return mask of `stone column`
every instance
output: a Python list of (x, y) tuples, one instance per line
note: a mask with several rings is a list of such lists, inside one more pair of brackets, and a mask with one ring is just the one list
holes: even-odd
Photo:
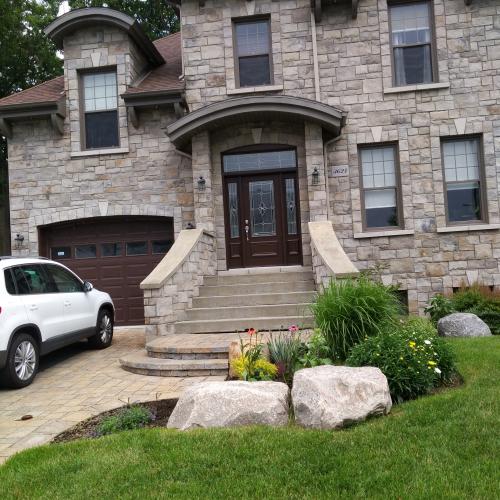
[[(310, 216), (310, 221), (323, 221), (328, 220), (328, 209), (327, 180), (325, 175), (322, 130), (320, 125), (306, 121), (305, 126), (305, 144), (306, 158), (307, 180)], [(314, 184), (314, 172), (317, 168), (318, 175), (316, 184)]]
[[(192, 161), (193, 183), (194, 205), (194, 215), (196, 227), (204, 229), (211, 232), (215, 232), (215, 219), (214, 198), (212, 178), (212, 173), (209, 132), (203, 132), (196, 135), (192, 138)], [(205, 181), (204, 190), (200, 190), (199, 182), (201, 176)]]

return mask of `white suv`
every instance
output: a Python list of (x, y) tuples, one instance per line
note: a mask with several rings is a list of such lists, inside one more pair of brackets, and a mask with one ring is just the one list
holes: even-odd
[(102, 349), (108, 347), (112, 342), (114, 318), (114, 307), (109, 294), (95, 290), (89, 282), (84, 282), (63, 265), (43, 258), (30, 258), (0, 257), (0, 379), (10, 387), (19, 388), (29, 385), (35, 377), (38, 369), (40, 356), (86, 337), (93, 348)]

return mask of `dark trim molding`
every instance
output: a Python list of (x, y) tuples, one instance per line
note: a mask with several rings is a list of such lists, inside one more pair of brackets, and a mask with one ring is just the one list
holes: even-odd
[(252, 96), (229, 99), (211, 104), (188, 114), (167, 127), (167, 133), (171, 140), (178, 149), (185, 147), (193, 136), (201, 131), (214, 129), (232, 123), (244, 123), (250, 120), (266, 121), (270, 119), (279, 119), (309, 121), (320, 124), (324, 130), (334, 137), (338, 136), (345, 123), (347, 113), (337, 108), (309, 99), (282, 95), (276, 96), (264, 95), (266, 96)]
[(164, 65), (165, 61), (151, 40), (148, 38), (139, 25), (133, 18), (125, 14), (109, 8), (99, 8), (93, 7), (73, 10), (57, 18), (45, 28), (45, 34), (51, 38), (59, 49), (63, 49), (63, 41), (65, 36), (80, 28), (90, 26), (94, 27), (98, 24), (105, 24), (119, 28), (127, 32), (129, 36), (133, 39), (146, 56), (153, 66)]

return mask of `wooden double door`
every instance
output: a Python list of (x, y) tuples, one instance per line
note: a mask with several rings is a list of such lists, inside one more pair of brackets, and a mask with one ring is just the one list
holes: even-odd
[(299, 202), (299, 192), (296, 172), (286, 172), (228, 175), (224, 176), (224, 194), (227, 259), (229, 268), (265, 266), (294, 265), (302, 264), (302, 249), (300, 229)]

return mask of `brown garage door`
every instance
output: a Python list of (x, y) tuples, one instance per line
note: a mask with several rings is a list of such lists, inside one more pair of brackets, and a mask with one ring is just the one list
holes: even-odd
[(116, 308), (116, 325), (135, 325), (144, 324), (143, 294), (139, 284), (161, 260), (173, 243), (173, 224), (171, 219), (159, 217), (124, 217), (105, 217), (93, 219), (83, 219), (66, 223), (60, 223), (40, 228), (40, 254), (62, 263), (71, 269), (83, 279), (91, 282), (97, 289), (108, 292), (111, 296)]

